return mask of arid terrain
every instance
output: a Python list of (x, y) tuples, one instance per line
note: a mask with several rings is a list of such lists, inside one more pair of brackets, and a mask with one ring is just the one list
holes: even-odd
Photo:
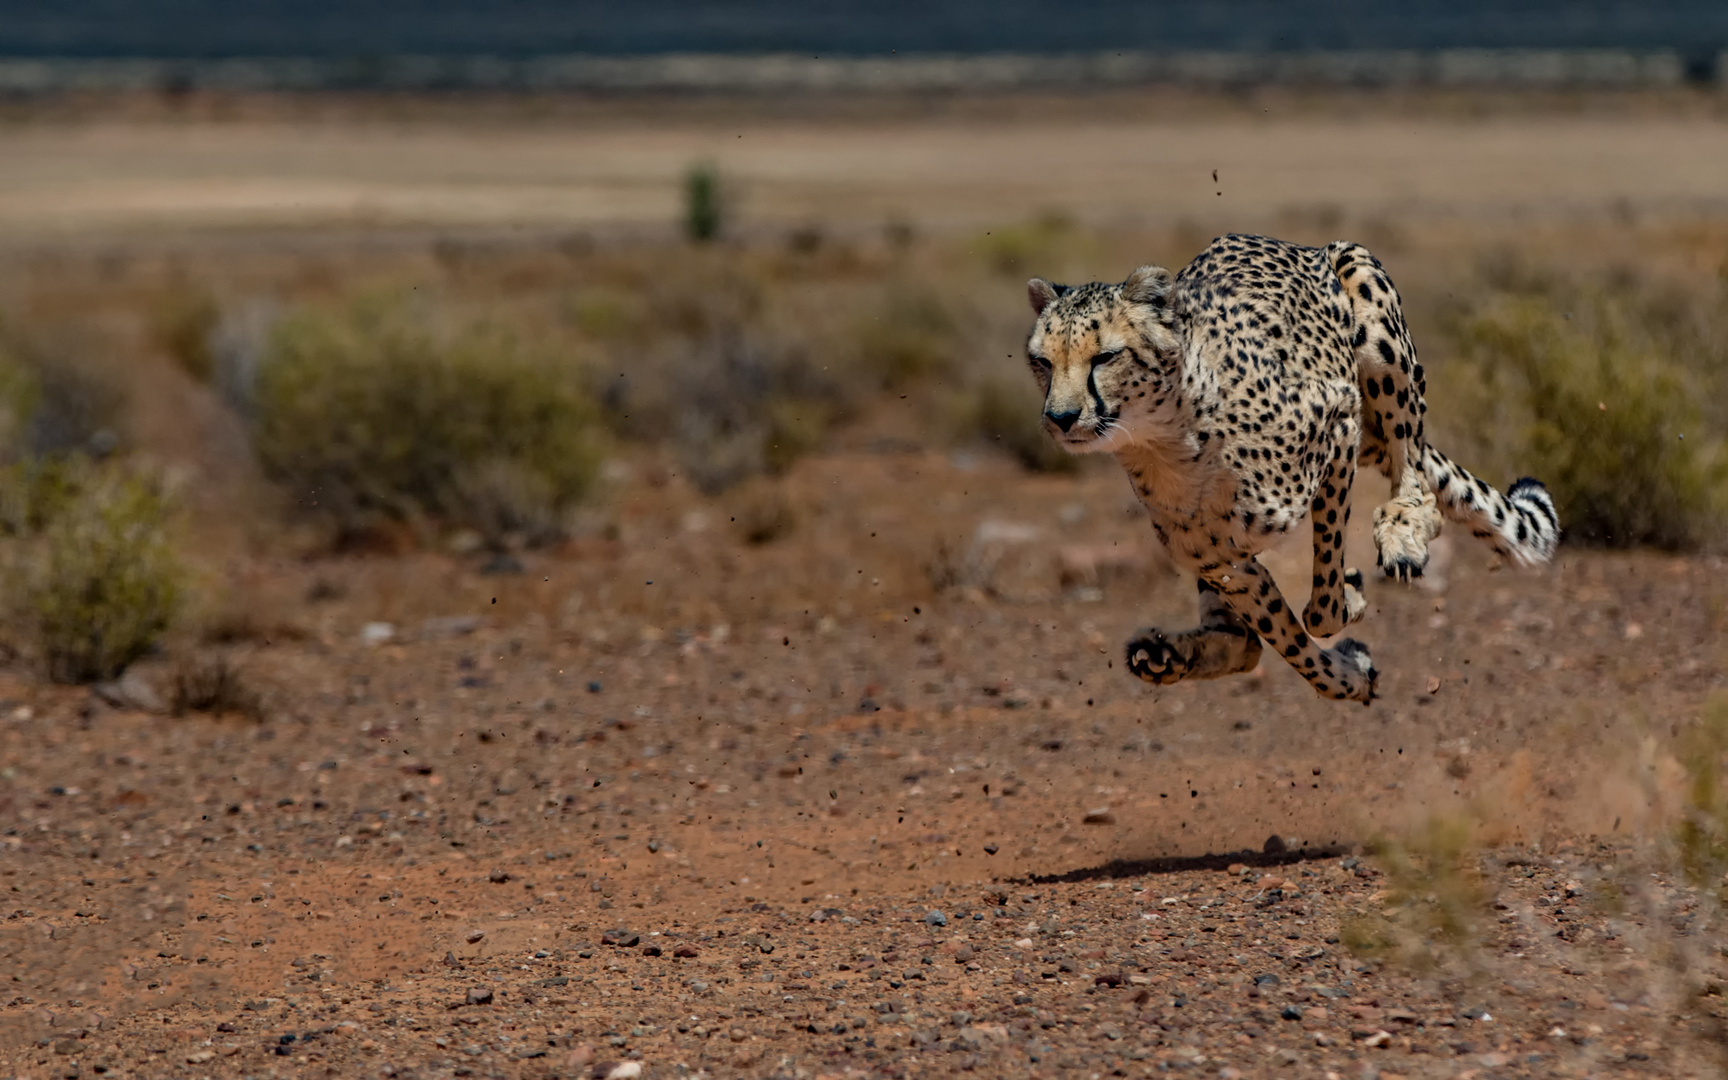
[[(0, 1057), (14, 1077), (1008, 1077), (1708, 1077), (1725, 1067), (1719, 916), (1712, 888), (1689, 884), (1676, 813), (1716, 805), (1684, 747), (1725, 680), (1728, 586), (1721, 555), (1566, 546), (1549, 569), (1500, 570), (1462, 529), (1447, 533), (1418, 588), (1379, 581), (1367, 527), (1384, 482), (1359, 480), (1349, 560), (1370, 570), (1369, 618), (1351, 632), (1374, 651), (1382, 698), (1367, 708), (1322, 701), (1275, 658), (1247, 676), (1156, 689), (1123, 672), (1122, 644), (1135, 628), (1191, 623), (1194, 584), (1168, 568), (1113, 462), (1035, 473), (985, 443), (934, 436), (909, 389), (877, 395), (785, 467), (706, 494), (664, 446), (619, 438), (578, 526), (559, 542), (482, 551), (387, 530), (328, 544), (304, 495), (272, 489), (245, 459), (243, 423), (153, 344), (144, 316), (104, 309), (90, 316), (135, 350), (130, 439), (181, 479), (196, 604), (158, 649), (110, 684), (54, 685), (24, 653), (0, 670), (0, 949), (13, 989), (0, 997)], [(237, 290), (278, 274), (286, 296), (333, 294), (352, 250), (425, 247), (427, 233), (529, 247), (576, 226), (673, 230), (680, 169), (706, 153), (740, 181), (748, 228), (917, 226), (920, 236), (1056, 211), (1189, 235), (1230, 217), (1380, 230), (1407, 266), (1483, 243), (1444, 222), (1482, 215), (1551, 245), (1630, 252), (1657, 235), (1665, 267), (1718, 274), (1727, 137), (1711, 102), (1511, 109), (1477, 123), (1442, 104), (1353, 120), (1308, 104), (1263, 121), (1241, 103), (1199, 103), (1223, 123), (1135, 121), (1113, 100), (1091, 131), (1072, 103), (1025, 103), (979, 127), (963, 114), (700, 123), (699, 108), (633, 104), (572, 134), (543, 117), (527, 136), (412, 115), (385, 138), (340, 118), (212, 118), (16, 116), (0, 133), (1, 294), (19, 313), (76, 311), (107, 280), (123, 293), (163, 257)], [(174, 708), (187, 665), (215, 659), (246, 687), (226, 714)], [(1300, 541), (1265, 559), (1298, 600), (1308, 557)], [(1443, 279), (1412, 268), (1414, 310), (1444, 306)], [(532, 265), (499, 294), (583, 272)], [(1154, 209), (1134, 194), (1144, 172), (1175, 176)], [(1018, 268), (988, 280), (1018, 319)]]

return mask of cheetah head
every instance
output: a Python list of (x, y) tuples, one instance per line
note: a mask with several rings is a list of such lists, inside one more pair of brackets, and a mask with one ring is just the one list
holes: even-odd
[(1173, 279), (1168, 269), (1143, 265), (1120, 284), (1094, 283), (1077, 286), (1056, 285), (1037, 277), (1028, 282), (1028, 296), (1036, 317), (1027, 345), (1032, 371), (1045, 395), (1043, 421), (1054, 440), (1071, 453), (1109, 452), (1156, 434), (1158, 414), (1177, 385), (1179, 344), (1172, 307)]

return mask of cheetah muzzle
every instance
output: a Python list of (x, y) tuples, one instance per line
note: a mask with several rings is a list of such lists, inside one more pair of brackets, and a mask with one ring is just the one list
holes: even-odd
[[(1028, 343), (1030, 365), (1044, 395), (1043, 425), (1056, 442), (1072, 453), (1112, 453), (1119, 459), (1171, 557), (1199, 578), (1201, 625), (1187, 631), (1144, 630), (1127, 642), (1129, 671), (1155, 685), (1251, 671), (1270, 647), (1325, 697), (1368, 703), (1373, 699), (1378, 675), (1365, 645), (1352, 639), (1330, 640), (1367, 611), (1363, 576), (1343, 563), (1355, 470), (1363, 461), (1389, 478), (1393, 497), (1375, 510), (1373, 535), (1380, 570), (1404, 583), (1420, 577), (1443, 518), (1462, 523), (1510, 563), (1533, 566), (1551, 560), (1561, 532), (1552, 500), (1538, 480), (1520, 480), (1503, 495), (1425, 442), (1425, 383), (1392, 281), (1368, 250), (1345, 241), (1314, 249), (1263, 237), (1230, 235), (1217, 239), (1176, 276), (1158, 266), (1142, 266), (1120, 284), (1056, 285), (1036, 277), (1027, 284), (1035, 319)], [(1257, 558), (1307, 518), (1313, 533), (1312, 591), (1299, 616)]]

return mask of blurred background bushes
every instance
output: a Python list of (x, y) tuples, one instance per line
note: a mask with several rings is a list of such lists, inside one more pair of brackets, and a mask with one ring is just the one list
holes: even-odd
[(314, 507), (346, 533), (362, 532), (382, 519), (470, 528), (497, 546), (516, 536), (533, 545), (561, 538), (568, 512), (592, 487), (601, 456), (594, 406), (570, 370), (497, 325), (477, 322), (446, 328), (406, 300), (366, 298), (342, 306), (301, 310), (277, 323), (256, 383), (254, 442), (261, 466), (303, 505)]
[(1720, 280), (1691, 283), (1649, 280), (1633, 270), (1618, 269), (1591, 280), (1492, 262), (1482, 273), (1484, 286), (1446, 322), (1456, 356), (1433, 376), (1434, 415), (1440, 432), (1459, 432), (1489, 475), (1503, 482), (1528, 473), (1543, 480), (1554, 495), (1569, 541), (1614, 547), (1650, 546), (1677, 551), (1720, 546), (1728, 495), (1728, 297)]

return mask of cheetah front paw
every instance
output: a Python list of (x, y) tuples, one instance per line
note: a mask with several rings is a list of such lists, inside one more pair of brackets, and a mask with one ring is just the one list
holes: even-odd
[(1387, 577), (1407, 583), (1421, 576), (1427, 564), (1429, 541), (1439, 532), (1441, 521), (1434, 495), (1424, 492), (1419, 501), (1400, 497), (1375, 509), (1373, 534), (1378, 554), (1378, 564)]
[(1155, 628), (1143, 630), (1127, 642), (1126, 657), (1129, 671), (1149, 683), (1167, 685), (1186, 679), (1212, 679), (1253, 670), (1261, 659), (1262, 643), (1258, 635), (1244, 628), (1231, 625), (1206, 627), (1169, 635)]
[(1364, 618), (1367, 603), (1363, 594), (1364, 580), (1360, 570), (1352, 568), (1345, 571), (1339, 596), (1330, 600), (1325, 594), (1317, 592), (1310, 600), (1304, 615), (1304, 622), (1311, 636), (1329, 637)]
[(1179, 648), (1183, 634), (1174, 640), (1156, 628), (1150, 628), (1130, 639), (1126, 647), (1127, 666), (1130, 672), (1147, 682), (1160, 685), (1174, 684), (1187, 676), (1193, 669), (1193, 651)]

